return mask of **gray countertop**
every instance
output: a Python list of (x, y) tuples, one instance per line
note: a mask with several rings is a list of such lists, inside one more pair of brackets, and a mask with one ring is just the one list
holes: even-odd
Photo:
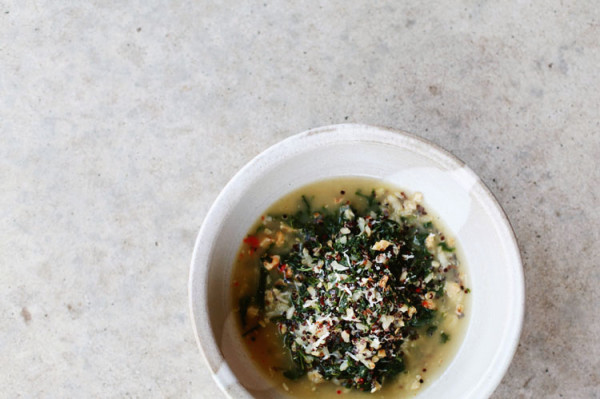
[(0, 250), (2, 261), (0, 308), (0, 387), (4, 397), (222, 397), (197, 349), (188, 315), (187, 278), (194, 238), (212, 201), (235, 172), (260, 151), (294, 133), (322, 125), (349, 122), (383, 125), (409, 131), (446, 148), (467, 163), (491, 189), (510, 218), (521, 246), (527, 288), (524, 329), (513, 363), (492, 398), (600, 398), (600, 266), (600, 166), (600, 9), (594, 1), (491, 2), (471, 1), (411, 4), (337, 1), (322, 2), (92, 1), (7, 1), (0, 2)]

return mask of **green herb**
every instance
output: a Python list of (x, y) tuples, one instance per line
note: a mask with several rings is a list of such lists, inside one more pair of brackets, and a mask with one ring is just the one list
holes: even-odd
[(266, 282), (268, 274), (267, 270), (260, 266), (259, 271), (259, 282), (256, 295), (256, 302), (260, 310), (263, 310), (265, 306), (265, 300)]
[(306, 197), (307, 196), (302, 195), (302, 201), (306, 209), (306, 212), (309, 216), (311, 213), (311, 205), (309, 201)]
[(435, 332), (437, 330), (437, 326), (433, 325), (429, 327), (428, 327), (426, 331), (426, 333), (428, 336), (432, 336)]
[(444, 332), (443, 331), (440, 335), (440, 341), (443, 345), (444, 344), (450, 340), (450, 336)]
[(246, 319), (247, 315), (247, 311), (252, 299), (250, 296), (244, 296), (239, 299), (239, 312), (241, 319), (242, 326), (245, 327), (246, 325), (247, 320)]
[(417, 312), (419, 315), (419, 317), (412, 318), (409, 324), (414, 327), (424, 327), (430, 325), (434, 321), (437, 311), (428, 309), (421, 306), (421, 307)]
[(304, 369), (294, 368), (284, 372), (283, 375), (287, 378), (291, 380), (296, 380), (300, 378), (306, 374), (306, 372)]
[(375, 190), (372, 190), (370, 194), (366, 195), (361, 192), (361, 190), (357, 190), (355, 194), (360, 197), (361, 197), (367, 201), (368, 209), (371, 210), (375, 208), (377, 204)]
[(438, 244), (444, 251), (449, 252), (454, 252), (455, 250), (455, 248), (449, 247), (446, 242), (443, 241)]

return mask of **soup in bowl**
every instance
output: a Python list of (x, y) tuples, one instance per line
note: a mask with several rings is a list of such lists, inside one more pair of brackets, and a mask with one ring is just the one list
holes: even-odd
[(218, 384), (229, 397), (351, 397), (422, 398), (449, 397), (476, 398), (489, 396), (505, 373), (518, 342), (523, 313), (523, 279), (518, 247), (504, 213), (476, 175), (456, 158), (426, 142), (407, 134), (363, 125), (340, 125), (310, 130), (271, 147), (245, 166), (224, 189), (207, 215), (197, 239), (190, 274), (190, 307), (199, 345)]

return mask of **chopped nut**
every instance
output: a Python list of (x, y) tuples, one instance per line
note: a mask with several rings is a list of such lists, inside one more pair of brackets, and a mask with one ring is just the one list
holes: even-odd
[(460, 285), (454, 282), (446, 282), (445, 287), (446, 294), (447, 294), (449, 298), (455, 300), (459, 299), (460, 295), (460, 293), (463, 291), (460, 289)]
[(404, 209), (407, 213), (411, 213), (415, 211), (417, 209), (417, 205), (415, 201), (413, 200), (407, 200), (403, 202)]
[(262, 239), (259, 245), (261, 246), (259, 247), (265, 248), (269, 246), (273, 241), (270, 237), (266, 237)]
[(274, 297), (273, 292), (274, 291), (270, 290), (266, 292), (265, 297), (265, 298), (267, 305), (273, 302), (274, 301)]
[(372, 249), (377, 251), (381, 251), (385, 250), (388, 246), (392, 245), (392, 243), (386, 240), (381, 240), (377, 242), (372, 246)]
[(430, 233), (427, 237), (425, 241), (425, 244), (427, 248), (429, 251), (433, 251), (435, 248), (435, 242), (436, 236), (432, 233)]
[(340, 366), (340, 371), (342, 371), (346, 370), (349, 366), (349, 364), (347, 360), (344, 360)]
[(318, 384), (323, 382), (324, 381), (323, 377), (319, 372), (315, 370), (312, 370), (307, 373), (307, 375), (308, 379), (315, 384)]
[(275, 240), (276, 246), (278, 246), (279, 247), (283, 245), (285, 241), (285, 237), (282, 231), (278, 231), (276, 234), (276, 242)]
[(286, 319), (290, 320), (295, 312), (295, 308), (296, 307), (292, 306), (288, 308), (286, 312)]
[(380, 320), (382, 324), (382, 327), (386, 332), (389, 328), (390, 324), (394, 322), (394, 317), (390, 315), (383, 315)]
[(373, 386), (372, 390), (371, 388), (371, 393), (373, 393), (381, 389), (382, 385), (376, 381), (374, 381)]
[(352, 211), (351, 209), (347, 209), (344, 211), (344, 215), (345, 219), (350, 220), (354, 219), (355, 215)]
[(397, 196), (391, 194), (386, 197), (386, 201), (390, 204), (391, 208), (395, 211), (398, 211), (402, 209), (402, 203), (398, 198)]
[(346, 331), (342, 331), (341, 334), (341, 338), (342, 338), (344, 342), (348, 343), (350, 341), (350, 337), (348, 332)]
[(384, 275), (381, 279), (378, 284), (381, 288), (385, 289), (388, 281), (389, 280), (389, 276), (388, 275)]
[(294, 272), (292, 268), (288, 266), (285, 270), (285, 276), (287, 279), (291, 279), (293, 276), (293, 274)]
[(288, 225), (282, 222), (280, 222), (280, 230), (285, 233), (287, 233), (295, 231), (295, 229)]
[(389, 260), (387, 256), (383, 253), (379, 254), (375, 259), (377, 263), (386, 264), (387, 264)]
[(263, 265), (267, 270), (271, 270), (275, 267), (279, 265), (280, 260), (280, 256), (276, 255), (273, 255), (271, 258), (271, 262), (264, 261), (263, 264)]
[(255, 306), (249, 306), (246, 313), (247, 317), (252, 318), (253, 318), (257, 317), (259, 313), (259, 309)]
[(417, 309), (415, 307), (410, 307), (408, 310), (408, 314), (410, 319), (416, 312), (417, 314)]

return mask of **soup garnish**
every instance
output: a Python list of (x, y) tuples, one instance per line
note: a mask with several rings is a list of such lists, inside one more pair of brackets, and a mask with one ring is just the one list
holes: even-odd
[[(341, 190), (331, 205), (317, 207), (308, 196), (300, 195), (297, 211), (290, 213), (276, 213), (263, 216), (254, 232), (246, 236), (240, 255), (254, 259), (244, 265), (258, 269), (252, 291), (237, 297), (237, 309), (243, 336), (259, 334), (261, 330), (271, 329), (290, 360), (285, 368), (277, 367), (275, 371), (290, 380), (307, 379), (314, 386), (327, 380), (352, 390), (375, 392), (409, 367), (406, 357), (407, 343), (417, 341), (421, 336), (436, 340), (442, 346), (453, 337), (441, 328), (446, 317), (462, 318), (465, 314), (463, 294), (468, 292), (460, 272), (454, 243), (436, 227), (422, 204), (423, 198), (419, 192), (411, 196), (382, 188), (365, 192), (358, 189), (353, 196)], [(417, 374), (416, 386), (423, 383), (422, 377)]]

